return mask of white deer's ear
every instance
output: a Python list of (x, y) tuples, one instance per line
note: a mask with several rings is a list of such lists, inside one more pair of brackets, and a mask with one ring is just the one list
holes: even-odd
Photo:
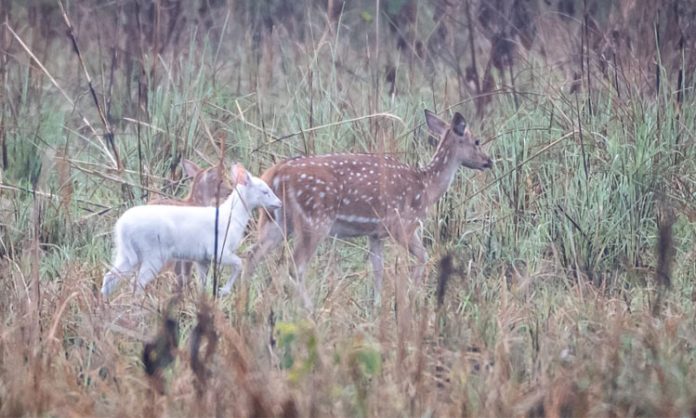
[(232, 166), (231, 174), (235, 184), (240, 185), (246, 185), (249, 183), (250, 179), (249, 173), (245, 169), (240, 163), (237, 163)]
[(448, 127), (448, 124), (437, 116), (432, 112), (426, 109), (425, 112), (426, 121), (427, 125), (430, 130), (439, 140), (442, 136), (446, 131)]
[(198, 165), (191, 161), (187, 159), (182, 159), (181, 163), (187, 176), (192, 177), (192, 178), (196, 176), (201, 170), (201, 169)]
[(463, 116), (458, 112), (456, 112), (453, 118), (452, 123), (452, 128), (454, 132), (458, 135), (463, 135), (466, 128), (466, 122)]

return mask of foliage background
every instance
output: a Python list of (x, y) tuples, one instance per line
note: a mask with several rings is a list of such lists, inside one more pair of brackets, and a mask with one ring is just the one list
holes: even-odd
[[(671, 416), (696, 412), (694, 304), (696, 269), (696, 170), (694, 92), (696, 65), (696, 6), (690, 1), (591, 0), (349, 1), (211, 0), (23, 1), (0, 0), (1, 35), (0, 170), (0, 416), (79, 415), (488, 416)], [(338, 151), (389, 152), (412, 164), (425, 164), (433, 151), (423, 127), (424, 107), (448, 117), (460, 110), (494, 155), (495, 169), (482, 174), (462, 170), (448, 194), (433, 208), (423, 231), (430, 257), (428, 282), (420, 288), (410, 285), (407, 255), (390, 246), (381, 305), (374, 306), (365, 243), (328, 241), (321, 248), (306, 279), (316, 308), (305, 312), (290, 283), (283, 254), (262, 268), (250, 284), (248, 307), (238, 295), (212, 303), (192, 286), (177, 297), (171, 273), (164, 273), (144, 299), (136, 299), (125, 287), (107, 304), (97, 293), (111, 253), (110, 229), (121, 212), (157, 194), (182, 196), (188, 185), (178, 164), (183, 157), (209, 164), (219, 160), (222, 141), (226, 163), (237, 159), (257, 174), (287, 156)]]

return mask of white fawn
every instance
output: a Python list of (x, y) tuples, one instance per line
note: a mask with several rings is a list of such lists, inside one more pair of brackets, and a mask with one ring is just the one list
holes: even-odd
[(426, 210), (440, 199), (450, 186), (460, 166), (481, 170), (492, 167), (492, 159), (481, 150), (479, 141), (470, 131), (461, 113), (455, 113), (450, 125), (425, 109), (426, 122), (431, 132), (439, 138), (438, 147), (430, 163), (422, 168), (411, 167), (389, 156), (372, 154), (335, 154), (299, 157), (279, 163), (268, 169), (262, 176), (284, 203), (282, 209), (276, 209), (270, 216), (263, 213), (259, 223), (258, 242), (249, 251), (245, 276), (251, 276), (259, 261), (286, 238), (293, 237), (293, 258), (295, 274), (304, 293), (303, 276), (307, 264), (321, 241), (328, 236), (343, 238), (367, 236), (369, 240), (370, 259), (374, 275), (376, 297), (380, 293), (383, 274), (383, 240), (390, 236), (418, 260), (414, 273), (416, 282), (420, 282), (426, 260), (426, 251), (417, 231), (426, 214)]
[(169, 260), (184, 260), (197, 262), (201, 275), (201, 285), (205, 284), (206, 273), (217, 249), (217, 260), (220, 264), (232, 266), (233, 271), (229, 280), (222, 290), (224, 294), (228, 293), (241, 269), (241, 260), (235, 253), (240, 243), (253, 209), (259, 207), (279, 209), (282, 203), (265, 182), (259, 178), (251, 176), (239, 163), (232, 167), (231, 173), (236, 185), (233, 192), (218, 208), (168, 205), (141, 205), (127, 210), (118, 220), (114, 228), (115, 255), (112, 269), (104, 276), (101, 292), (107, 297), (122, 278), (138, 269), (136, 289), (140, 291), (158, 274)]
[[(227, 179), (226, 170), (222, 162), (214, 166), (203, 169), (193, 162), (184, 158), (181, 162), (185, 173), (192, 179), (188, 195), (184, 198), (180, 200), (171, 198), (155, 198), (146, 203), (150, 205), (198, 206), (215, 206), (220, 204), (229, 196), (233, 189), (230, 183)], [(189, 261), (172, 261), (180, 287), (183, 287), (190, 277), (193, 263)]]

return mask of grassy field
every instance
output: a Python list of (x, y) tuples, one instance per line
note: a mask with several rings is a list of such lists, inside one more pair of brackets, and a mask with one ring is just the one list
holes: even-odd
[[(562, 1), (528, 10), (496, 0), (444, 4), (437, 1), (317, 2), (245, 1), (185, 2), (173, 1), (65, 2), (65, 15), (56, 3), (3, 1), (0, 112), (0, 321), (0, 416), (686, 416), (696, 414), (696, 186), (695, 30), (685, 22), (692, 11), (657, 10), (617, 0), (583, 14), (583, 1)], [(211, 284), (203, 293), (193, 284), (177, 295), (173, 273), (163, 273), (141, 298), (124, 285), (106, 302), (98, 292), (111, 259), (113, 223), (124, 210), (157, 195), (184, 196), (189, 185), (179, 165), (182, 157), (207, 165), (219, 161), (222, 142), (227, 165), (239, 160), (255, 175), (286, 157), (327, 152), (388, 152), (411, 164), (426, 164), (433, 153), (422, 114), (426, 107), (449, 119), (455, 110), (463, 113), (495, 163), (486, 173), (462, 169), (446, 196), (431, 211), (422, 231), (429, 256), (426, 282), (418, 287), (408, 277), (412, 260), (399, 248), (388, 243), (381, 303), (374, 305), (366, 240), (326, 240), (313, 260), (305, 280), (315, 308), (309, 313), (293, 290), (285, 250), (264, 263), (249, 283), (248, 307), (238, 293), (213, 301)], [(509, 12), (516, 32), (490, 15), (492, 9)], [(492, 32), (508, 33), (512, 42), (501, 42)], [(250, 234), (240, 254), (254, 242)]]

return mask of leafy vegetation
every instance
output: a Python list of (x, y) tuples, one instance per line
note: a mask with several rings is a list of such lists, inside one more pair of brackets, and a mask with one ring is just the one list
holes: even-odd
[[(0, 416), (150, 415), (169, 416), (588, 416), (681, 416), (695, 413), (696, 279), (696, 79), (696, 8), (688, 2), (474, 0), (470, 1), (212, 1), (20, 2), (2, 0), (0, 135)], [(192, 285), (179, 295), (173, 273), (164, 273), (141, 299), (124, 287), (108, 302), (97, 293), (112, 250), (111, 227), (124, 210), (158, 194), (183, 196), (189, 184), (179, 168), (182, 157), (204, 164), (239, 161), (256, 174), (288, 156), (339, 151), (388, 152), (411, 164), (425, 164), (433, 152), (424, 124), (424, 107), (446, 117), (461, 111), (496, 163), (487, 173), (461, 170), (447, 195), (432, 209), (422, 232), (429, 252), (428, 279), (421, 287), (410, 282), (408, 254), (388, 245), (381, 304), (374, 305), (365, 241), (327, 241), (314, 259), (305, 280), (316, 308), (307, 313), (287, 272), (286, 252), (276, 255), (230, 297), (215, 301)]]

